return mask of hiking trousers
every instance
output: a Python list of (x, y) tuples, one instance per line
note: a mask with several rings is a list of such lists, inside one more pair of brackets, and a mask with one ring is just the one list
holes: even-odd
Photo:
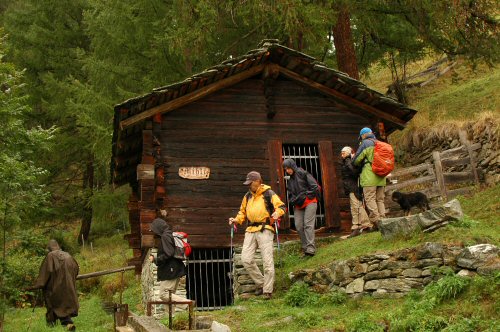
[[(264, 231), (250, 232), (246, 232), (243, 245), (241, 257), (243, 265), (251, 278), (254, 282), (257, 288), (263, 288), (263, 293), (272, 293), (274, 284), (275, 274), (273, 252), (273, 243), (274, 233), (266, 228)], [(263, 262), (264, 275), (255, 262), (255, 253), (258, 247), (260, 250)]]
[(350, 207), (352, 218), (352, 230), (361, 229), (365, 228), (370, 227), (370, 224), (368, 216), (363, 205), (363, 202), (358, 199), (352, 191), (349, 195), (350, 201)]
[[(163, 301), (169, 301), (169, 291), (173, 292), (172, 293), (171, 297), (173, 302), (174, 301), (186, 301), (187, 299), (183, 297), (176, 294), (177, 287), (178, 287), (180, 277), (176, 279), (160, 281), (160, 299)], [(179, 304), (173, 306), (173, 311), (177, 309), (183, 310), (187, 310), (189, 305), (185, 304)]]
[(363, 187), (363, 192), (366, 205), (370, 222), (373, 225), (377, 224), (381, 218), (385, 218), (385, 206), (384, 202), (385, 194), (385, 187), (381, 186)]
[(317, 203), (316, 202), (308, 204), (304, 209), (294, 208), (294, 220), (296, 229), (299, 234), (301, 240), (301, 244), (303, 252), (314, 256), (316, 250), (315, 243), (315, 231), (314, 233), (316, 218)]

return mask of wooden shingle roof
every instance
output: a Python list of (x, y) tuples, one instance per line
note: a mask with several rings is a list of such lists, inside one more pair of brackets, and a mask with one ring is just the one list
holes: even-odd
[(260, 73), (270, 66), (279, 71), (280, 75), (307, 85), (332, 98), (344, 105), (362, 112), (366, 112), (386, 122), (386, 133), (403, 128), (416, 112), (395, 100), (369, 88), (360, 81), (350, 78), (347, 74), (327, 67), (322, 63), (310, 56), (279, 44), (276, 40), (264, 40), (259, 44), (258, 48), (250, 51), (246, 54), (238, 57), (229, 59), (200, 73), (194, 75), (181, 82), (158, 88), (147, 94), (133, 98), (115, 106), (114, 111), (113, 155), (111, 165), (112, 174), (114, 183), (120, 185), (126, 183), (135, 178), (135, 166), (140, 163), (142, 144), (142, 132), (144, 120), (156, 114), (168, 112), (202, 98), (216, 91), (235, 84)]

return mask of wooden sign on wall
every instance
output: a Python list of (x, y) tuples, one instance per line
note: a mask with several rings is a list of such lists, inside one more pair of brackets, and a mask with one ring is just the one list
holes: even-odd
[(179, 167), (179, 176), (183, 178), (190, 179), (208, 179), (210, 174), (210, 169), (207, 167)]

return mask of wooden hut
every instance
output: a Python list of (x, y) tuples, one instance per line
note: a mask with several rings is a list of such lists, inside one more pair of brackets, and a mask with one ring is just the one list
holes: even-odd
[[(112, 166), (113, 183), (117, 185), (129, 184), (133, 192), (129, 200), (130, 234), (126, 236), (134, 253), (130, 263), (140, 267), (147, 249), (154, 245), (154, 238), (148, 227), (155, 216), (155, 209), (162, 207), (168, 211), (167, 220), (174, 228), (188, 233), (193, 248), (227, 248), (230, 244), (230, 229), (226, 220), (236, 214), (247, 188), (243, 184), (246, 174), (253, 169), (259, 171), (265, 180), (282, 199), (286, 199), (286, 182), (281, 165), (283, 157), (292, 157), (319, 179), (323, 192), (323, 199), (318, 214), (317, 235), (335, 232), (344, 232), (350, 229), (349, 203), (343, 192), (338, 165), (338, 156), (343, 145), (356, 145), (360, 128), (370, 126), (382, 136), (403, 128), (416, 112), (395, 100), (371, 89), (343, 73), (327, 67), (312, 57), (281, 45), (273, 41), (263, 41), (258, 48), (240, 57), (230, 59), (178, 83), (156, 89), (145, 95), (125, 101), (115, 107)], [(281, 224), (280, 235), (290, 237), (297, 236), (288, 217)], [(243, 230), (235, 238), (236, 243), (242, 243)]]

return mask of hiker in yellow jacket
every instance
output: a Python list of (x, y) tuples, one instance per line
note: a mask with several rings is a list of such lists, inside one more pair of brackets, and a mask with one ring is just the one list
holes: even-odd
[[(285, 205), (278, 196), (270, 188), (270, 186), (263, 184), (261, 176), (258, 172), (252, 170), (247, 176), (244, 185), (249, 185), (249, 191), (244, 197), (238, 213), (235, 218), (229, 218), (229, 225), (236, 223), (241, 224), (248, 220), (242, 251), (242, 262), (245, 268), (256, 285), (255, 295), (262, 295), (269, 300), (272, 296), (274, 281), (274, 274), (273, 244), (274, 232), (273, 223), (285, 213), (286, 209)], [(258, 247), (260, 249), (263, 261), (264, 271), (263, 276), (255, 261), (254, 256)]]

